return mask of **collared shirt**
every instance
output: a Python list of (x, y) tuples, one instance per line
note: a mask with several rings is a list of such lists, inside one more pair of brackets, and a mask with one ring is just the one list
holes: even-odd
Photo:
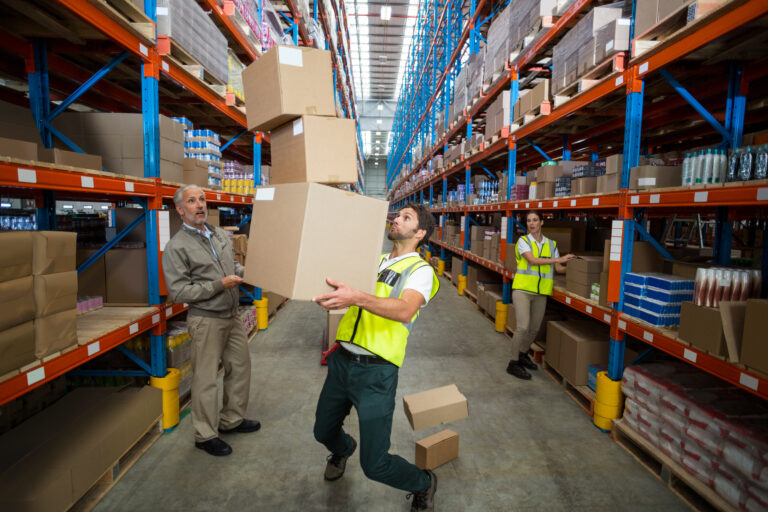
[[(524, 235), (526, 239), (536, 244), (538, 248), (538, 254), (541, 255), (542, 251), (544, 245), (548, 243), (549, 239), (542, 234), (542, 238), (541, 242), (536, 241), (534, 237), (528, 234), (529, 235)], [(523, 235), (518, 240), (517, 244), (517, 248), (518, 252), (521, 256), (525, 253), (531, 251), (531, 246), (523, 240)], [(554, 253), (549, 257), (555, 259), (560, 257), (559, 250), (555, 246)]]
[(188, 229), (196, 232), (204, 236), (209, 242), (212, 251), (215, 257), (219, 260), (219, 257), (211, 240), (212, 232), (208, 229), (207, 225), (203, 224), (204, 231), (200, 229), (190, 226), (184, 221), (183, 226)]

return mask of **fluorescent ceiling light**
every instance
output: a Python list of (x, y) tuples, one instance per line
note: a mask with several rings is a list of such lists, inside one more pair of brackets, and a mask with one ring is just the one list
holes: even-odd
[(376, 133), (377, 137), (379, 135), (381, 135), (381, 133), (382, 132), (378, 131)]
[(383, 109), (383, 104), (381, 103), (380, 102), (377, 106), (377, 110), (382, 111)]
[(377, 124), (382, 124), (382, 119), (377, 119)]
[(385, 21), (389, 21), (391, 19), (392, 11), (392, 7), (390, 6), (382, 6), (380, 11), (380, 15), (381, 19)]
[(111, 208), (107, 205), (102, 205), (101, 208), (103, 210), (108, 210)]
[(66, 204), (61, 207), (64, 209), (73, 209), (73, 205), (68, 205)]
[(11, 206), (12, 206), (10, 202), (3, 202), (1, 203), (0, 204), (0, 208), (11, 208)]
[(83, 209), (89, 209), (87, 210), (93, 209), (93, 206), (91, 205), (85, 205), (84, 204)]

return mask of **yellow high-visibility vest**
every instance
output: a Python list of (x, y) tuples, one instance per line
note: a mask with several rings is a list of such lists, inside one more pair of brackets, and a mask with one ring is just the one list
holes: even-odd
[[(544, 265), (530, 265), (528, 261), (519, 252), (515, 243), (515, 255), (517, 264), (517, 268), (513, 282), (512, 288), (544, 295), (552, 295), (554, 286), (554, 264)], [(531, 235), (523, 235), (522, 240), (530, 246), (534, 258), (551, 258), (556, 249), (556, 242), (550, 239), (543, 245), (540, 255), (538, 245)]]

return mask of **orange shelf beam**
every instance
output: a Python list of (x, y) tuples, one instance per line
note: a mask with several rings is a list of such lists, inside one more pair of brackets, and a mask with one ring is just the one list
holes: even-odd
[(628, 204), (633, 207), (706, 207), (736, 205), (749, 206), (768, 206), (768, 182), (752, 185), (748, 182), (740, 182), (735, 184), (728, 184), (711, 187), (699, 188), (686, 190), (652, 191), (636, 193), (628, 193)]

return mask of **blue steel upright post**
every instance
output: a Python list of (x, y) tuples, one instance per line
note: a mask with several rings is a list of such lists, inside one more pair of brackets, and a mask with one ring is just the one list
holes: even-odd
[[(262, 181), (261, 174), (261, 157), (263, 136), (262, 132), (255, 132), (253, 140), (253, 184), (254, 188), (260, 186)], [(262, 289), (259, 287), (254, 287), (254, 296), (255, 300), (262, 300)]]

